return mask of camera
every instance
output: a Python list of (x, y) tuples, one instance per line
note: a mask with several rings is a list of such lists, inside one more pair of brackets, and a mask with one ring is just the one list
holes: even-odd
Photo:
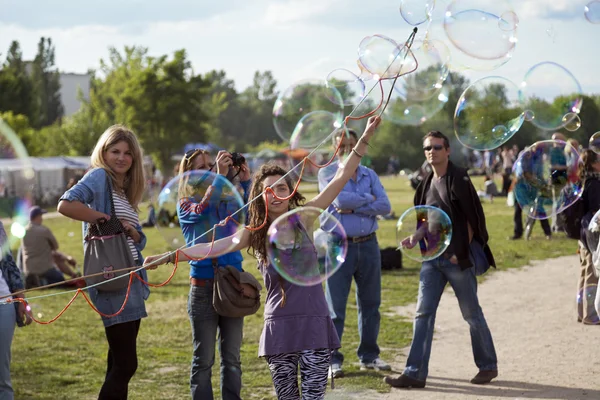
[(241, 153), (233, 152), (232, 154), (231, 152), (232, 166), (235, 167), (240, 167), (246, 162), (245, 158)]

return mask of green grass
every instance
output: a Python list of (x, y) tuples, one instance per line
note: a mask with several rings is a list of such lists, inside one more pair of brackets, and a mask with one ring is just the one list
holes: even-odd
[[(104, 378), (107, 347), (101, 320), (82, 299), (78, 299), (68, 311), (55, 323), (48, 326), (34, 325), (17, 331), (13, 344), (12, 376), (17, 399), (95, 399)], [(189, 397), (188, 383), (191, 354), (191, 332), (186, 310), (189, 267), (183, 263), (170, 284), (162, 288), (154, 289), (147, 303), (149, 317), (143, 320), (138, 341), (139, 368), (130, 385), (130, 399), (180, 399)], [(550, 258), (575, 253), (576, 243), (565, 238), (554, 238), (550, 241), (545, 240), (540, 226), (535, 227), (531, 242), (506, 240), (512, 233), (512, 208), (507, 207), (504, 198), (498, 198), (494, 204), (484, 203), (492, 248), (500, 270), (526, 265), (531, 260)], [(412, 323), (394, 314), (393, 308), (416, 301), (419, 265), (404, 256), (404, 269), (384, 273), (382, 288), (382, 319), (379, 340), (383, 359), (391, 360), (411, 341)], [(262, 326), (262, 309), (256, 314), (246, 318), (242, 351), (243, 386), (242, 399), (274, 399), (270, 377), (265, 361), (257, 357), (258, 344)], [(390, 388), (383, 385), (380, 373), (359, 371), (356, 350), (358, 343), (356, 307), (352, 290), (349, 299), (347, 318), (343, 341), (346, 377), (336, 381), (336, 386), (349, 390), (361, 388), (387, 392)], [(81, 224), (64, 218), (58, 218), (45, 221), (59, 240), (62, 250), (82, 261)], [(394, 210), (398, 216), (412, 204), (413, 191), (403, 178), (384, 178), (383, 182)], [(70, 298), (70, 294), (30, 301), (34, 313), (43, 315), (45, 321), (58, 313)], [(395, 221), (381, 221), (378, 235), (381, 247), (395, 245)], [(153, 228), (145, 230), (148, 237), (147, 255), (164, 251), (167, 246), (159, 231)], [(170, 272), (169, 267), (150, 272), (151, 281), (160, 282), (167, 278)], [(257, 274), (255, 261), (245, 253), (244, 269)], [(213, 376), (214, 389), (218, 392), (219, 366), (217, 353)], [(315, 192), (315, 187), (303, 186), (303, 192), (309, 199)], [(476, 186), (482, 186), (481, 180), (476, 179)]]

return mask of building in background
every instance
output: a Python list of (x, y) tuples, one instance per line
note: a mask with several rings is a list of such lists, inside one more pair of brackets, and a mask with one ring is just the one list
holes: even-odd
[(79, 90), (81, 90), (84, 99), (89, 99), (91, 80), (91, 74), (60, 73), (60, 82), (61, 86), (60, 91), (61, 99), (64, 109), (64, 116), (67, 117), (74, 114), (80, 109), (81, 103), (78, 97)]

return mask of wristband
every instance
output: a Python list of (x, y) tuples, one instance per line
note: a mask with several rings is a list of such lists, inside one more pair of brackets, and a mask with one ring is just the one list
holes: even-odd
[(352, 152), (356, 154), (359, 158), (361, 158), (364, 156), (360, 154), (356, 149), (357, 148), (352, 148)]

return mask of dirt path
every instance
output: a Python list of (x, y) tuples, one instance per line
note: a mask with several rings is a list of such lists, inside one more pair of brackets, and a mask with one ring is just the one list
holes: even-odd
[[(362, 399), (460, 400), (489, 399), (554, 399), (583, 400), (600, 399), (600, 326), (585, 326), (576, 322), (575, 294), (579, 264), (576, 255), (533, 263), (534, 266), (492, 274), (479, 288), (481, 305), (493, 335), (499, 360), (499, 376), (492, 384), (480, 386), (470, 384), (469, 380), (477, 373), (472, 356), (468, 326), (462, 319), (456, 298), (450, 288), (444, 293), (437, 315), (429, 376), (426, 389), (392, 389), (391, 393), (385, 395), (363, 394)], [(408, 349), (404, 349), (393, 362), (394, 370), (399, 372), (403, 369)], [(413, 316), (415, 304), (397, 309), (402, 315)]]

